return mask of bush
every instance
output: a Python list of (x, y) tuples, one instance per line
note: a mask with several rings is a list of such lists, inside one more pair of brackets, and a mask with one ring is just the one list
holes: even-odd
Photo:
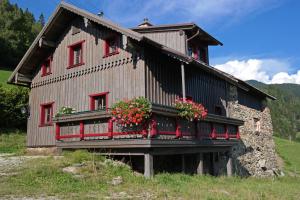
[(26, 129), (27, 118), (27, 114), (26, 113), (22, 113), (21, 110), (27, 107), (28, 101), (28, 94), (29, 90), (26, 88), (19, 87), (9, 88), (4, 88), (0, 83), (0, 127), (3, 128), (13, 128)]

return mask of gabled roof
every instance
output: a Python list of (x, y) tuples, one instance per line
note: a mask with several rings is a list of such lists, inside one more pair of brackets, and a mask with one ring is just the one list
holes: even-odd
[[(14, 81), (17, 75), (29, 74), (36, 70), (34, 60), (40, 58), (43, 53), (39, 46), (39, 42), (41, 38), (45, 38), (52, 39), (57, 37), (64, 30), (66, 22), (71, 20), (77, 16), (81, 16), (98, 24), (120, 33), (138, 42), (144, 42), (156, 48), (165, 54), (184, 63), (194, 65), (201, 68), (205, 71), (212, 74), (233, 84), (243, 88), (241, 85), (243, 85), (248, 88), (261, 95), (266, 96), (272, 99), (276, 98), (270, 95), (269, 95), (250, 85), (249, 84), (221, 71), (214, 68), (201, 61), (198, 61), (189, 56), (185, 55), (178, 51), (165, 46), (139, 33), (129, 29), (120, 27), (120, 26), (108, 20), (93, 14), (69, 4), (64, 2), (61, 2), (49, 19), (47, 23), (35, 39), (9, 78), (8, 83), (20, 84)], [(190, 28), (194, 27), (199, 28), (193, 23), (173, 25), (171, 26), (175, 28), (181, 27)], [(166, 25), (165, 27), (170, 27), (170, 25)]]
[(140, 33), (144, 33), (161, 32), (168, 31), (181, 30), (190, 31), (194, 30), (199, 32), (199, 35), (203, 36), (201, 37), (206, 37), (210, 44), (211, 45), (223, 45), (220, 41), (215, 38), (199, 27), (197, 24), (193, 23), (183, 23), (179, 24), (175, 24), (159, 25), (146, 26), (140, 27), (135, 27), (130, 29)]

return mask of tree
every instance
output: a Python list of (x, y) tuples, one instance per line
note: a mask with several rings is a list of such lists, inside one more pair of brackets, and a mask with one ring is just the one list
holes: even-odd
[(43, 13), (41, 13), (41, 15), (39, 17), (38, 23), (40, 23), (43, 27), (45, 24), (45, 19)]
[(42, 27), (41, 23), (37, 22), (34, 18), (33, 14), (27, 10), (24, 11), (16, 5), (12, 5), (8, 0), (1, 0), (0, 3), (0, 56), (0, 67), (4, 67), (14, 69), (17, 64), (25, 53), (29, 46), (32, 42), (41, 29)]

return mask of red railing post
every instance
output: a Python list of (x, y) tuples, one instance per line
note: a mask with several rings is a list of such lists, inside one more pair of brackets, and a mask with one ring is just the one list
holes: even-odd
[(60, 127), (59, 123), (56, 123), (56, 140), (60, 140)]
[(237, 127), (236, 139), (240, 139), (241, 137), (240, 136), (239, 127)]
[(80, 125), (80, 140), (84, 140), (84, 124), (81, 120)]
[(155, 116), (152, 116), (151, 124), (151, 128), (150, 135), (152, 137), (156, 136), (158, 132), (157, 127), (157, 122)]
[(217, 137), (215, 128), (213, 123), (211, 123), (211, 137), (212, 139), (216, 139)]
[(142, 126), (142, 133), (143, 137), (147, 137), (148, 133), (148, 122), (145, 122)]
[(229, 138), (228, 127), (226, 123), (225, 125), (225, 139), (228, 140)]
[(182, 137), (182, 133), (180, 124), (178, 119), (176, 117), (176, 138), (181, 138)]
[(109, 119), (108, 124), (108, 136), (109, 138), (113, 138), (113, 119)]

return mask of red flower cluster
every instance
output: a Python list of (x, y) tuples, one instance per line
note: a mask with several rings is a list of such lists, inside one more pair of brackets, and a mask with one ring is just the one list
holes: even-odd
[(137, 125), (141, 124), (144, 120), (150, 117), (150, 103), (145, 98), (141, 97), (130, 100), (122, 101), (121, 101), (115, 104), (112, 108), (111, 113), (113, 116), (113, 120), (117, 120), (116, 121), (123, 126), (128, 126)]
[(205, 109), (203, 105), (192, 101), (190, 100), (185, 100), (185, 101), (181, 98), (177, 99), (176, 99), (175, 103), (175, 107), (179, 110), (179, 115), (182, 117), (192, 121), (193, 120), (197, 120), (204, 119), (207, 115), (207, 109)]

